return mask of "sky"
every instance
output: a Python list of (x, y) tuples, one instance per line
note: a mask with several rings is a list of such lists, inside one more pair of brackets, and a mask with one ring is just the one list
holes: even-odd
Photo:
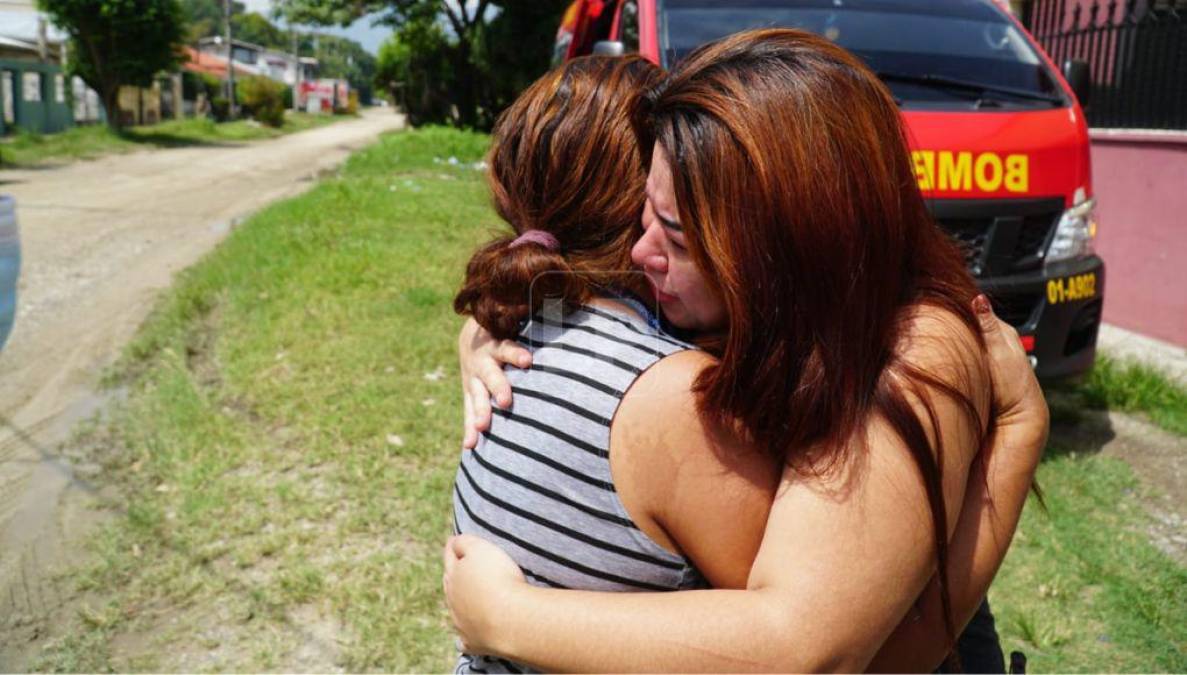
[[(373, 16), (369, 16), (360, 19), (347, 28), (329, 27), (317, 27), (313, 29), (318, 32), (343, 36), (357, 41), (370, 53), (377, 54), (380, 45), (391, 33), (391, 28), (386, 26), (371, 27)], [(270, 13), (272, 6), (271, 0), (240, 0), (244, 3), (249, 11), (258, 12), (270, 18)]]

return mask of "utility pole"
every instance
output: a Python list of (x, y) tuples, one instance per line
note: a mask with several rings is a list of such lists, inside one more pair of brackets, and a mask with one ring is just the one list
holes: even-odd
[(231, 33), (231, 24), (232, 0), (223, 0), (224, 16), (224, 40), (226, 44), (227, 82), (227, 95), (229, 115), (231, 119), (237, 118), (238, 114), (235, 92), (235, 79), (233, 61), (233, 49)]
[(294, 113), (300, 111), (300, 95), (303, 76), (303, 68), (300, 59), (297, 33), (290, 21), (290, 27), (293, 59), (295, 66), (295, 74), (292, 100)]
[(37, 22), (37, 47), (39, 60), (44, 63), (48, 61), (48, 50), (47, 27), (45, 17), (39, 16)]

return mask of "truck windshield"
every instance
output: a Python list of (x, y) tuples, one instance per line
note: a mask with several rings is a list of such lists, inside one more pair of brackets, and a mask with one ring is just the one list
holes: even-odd
[(886, 84), (904, 107), (935, 109), (998, 107), (1047, 108), (1069, 104), (1055, 80), (1025, 35), (985, 0), (744, 0), (732, 3), (715, 0), (661, 0), (660, 38), (664, 67), (669, 67), (702, 44), (742, 30), (766, 27), (798, 28), (820, 34), (859, 56), (875, 71), (881, 73)]

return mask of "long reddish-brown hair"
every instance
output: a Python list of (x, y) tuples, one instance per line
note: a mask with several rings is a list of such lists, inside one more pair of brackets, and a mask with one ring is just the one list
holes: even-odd
[(647, 168), (631, 123), (641, 95), (660, 80), (663, 71), (643, 58), (586, 57), (568, 62), (540, 78), (503, 113), (495, 128), (488, 157), (490, 190), (496, 211), (517, 235), (529, 230), (544, 230), (560, 243), (556, 252), (534, 242), (512, 248), (513, 237), (499, 237), (476, 252), (468, 264), (465, 281), (454, 302), (455, 312), (472, 315), (490, 334), (502, 339), (513, 337), (528, 308), (535, 313), (545, 298), (557, 298), (569, 305), (584, 302), (600, 288), (630, 284), (630, 251), (639, 233)]
[[(818, 471), (858, 440), (867, 420), (878, 414), (888, 420), (910, 450), (924, 482), (932, 516), (944, 611), (950, 640), (956, 640), (947, 585), (947, 521), (941, 481), (944, 452), (928, 390), (950, 397), (961, 406), (984, 442), (985, 428), (971, 393), (919, 370), (900, 356), (909, 319), (924, 304), (954, 314), (984, 347), (971, 303), (978, 292), (958, 251), (930, 216), (917, 184), (898, 107), (879, 79), (855, 57), (825, 39), (801, 31), (769, 29), (736, 34), (694, 52), (645, 98), (637, 123), (643, 143), (655, 140), (671, 164), (677, 209), (694, 263), (715, 283), (727, 310), (729, 325), (718, 350), (719, 363), (705, 370), (695, 384), (701, 413), (716, 423), (740, 427), (756, 444), (795, 466)], [(924, 401), (935, 447), (911, 401)], [(805, 454), (827, 448), (826, 456)]]

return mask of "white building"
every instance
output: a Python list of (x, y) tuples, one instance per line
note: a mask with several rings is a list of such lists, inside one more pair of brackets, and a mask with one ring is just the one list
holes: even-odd
[[(296, 57), (290, 53), (273, 50), (248, 42), (232, 39), (232, 59), (239, 66), (237, 70), (242, 69), (257, 75), (265, 76), (289, 86), (295, 89), (299, 81), (311, 81), (317, 78), (317, 60), (309, 57)], [(200, 39), (197, 51), (225, 60), (227, 51), (225, 43), (221, 36), (215, 36)]]

